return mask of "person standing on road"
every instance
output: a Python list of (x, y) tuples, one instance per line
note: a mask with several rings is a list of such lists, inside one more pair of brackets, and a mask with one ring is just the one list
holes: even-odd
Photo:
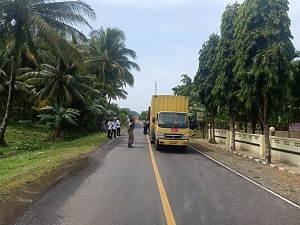
[(132, 120), (131, 118), (131, 121), (133, 129), (134, 131), (136, 120), (134, 116)]
[(147, 133), (148, 124), (148, 120), (146, 118), (143, 122), (143, 134), (146, 135)]
[(103, 120), (101, 124), (103, 134), (104, 133), (108, 132), (107, 131), (106, 132), (107, 128), (106, 120)]
[(107, 138), (111, 139), (112, 137), (112, 132), (111, 134), (112, 130), (112, 121), (110, 118), (107, 125)]
[(147, 123), (146, 128), (148, 134), (149, 126), (150, 122), (148, 118), (147, 119)]
[(115, 119), (113, 119), (112, 124), (112, 131), (111, 138), (113, 136), (115, 139), (116, 137), (117, 124)]
[(130, 121), (127, 127), (128, 139), (128, 148), (134, 148), (132, 145), (133, 141), (134, 141), (133, 126), (133, 119), (130, 119)]
[(117, 132), (117, 136), (120, 136), (120, 123), (119, 119), (116, 120)]

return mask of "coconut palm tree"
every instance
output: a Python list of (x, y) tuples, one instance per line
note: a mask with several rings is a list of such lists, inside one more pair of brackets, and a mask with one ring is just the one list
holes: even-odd
[[(140, 72), (140, 68), (138, 64), (134, 62), (129, 60), (129, 57), (136, 60), (136, 53), (132, 50), (125, 47), (125, 36), (124, 32), (116, 28), (109, 28), (105, 29), (102, 27), (97, 30), (93, 30), (90, 34), (90, 39), (85, 47), (90, 57), (86, 62), (88, 68), (91, 73), (96, 75), (99, 79), (100, 84), (111, 86), (115, 91), (127, 85), (133, 86), (134, 82), (134, 78), (131, 72), (134, 69)], [(107, 96), (114, 98), (114, 94), (115, 96), (125, 98), (124, 94), (128, 94), (125, 92), (116, 92), (112, 94), (108, 94), (107, 92), (102, 93)]]
[(77, 64), (73, 63), (68, 67), (63, 60), (59, 60), (58, 65), (55, 67), (47, 64), (43, 64), (39, 65), (38, 70), (34, 71), (28, 72), (17, 78), (17, 79), (33, 87), (35, 92), (35, 104), (38, 108), (42, 100), (50, 100), (63, 103), (65, 107), (69, 107), (72, 105), (86, 105), (91, 103), (89, 95), (96, 95), (100, 96), (100, 92), (90, 86), (95, 79), (91, 76), (83, 76), (79, 73)]
[(13, 37), (14, 43), (14, 50), (12, 67), (10, 77), (10, 81), (6, 109), (0, 129), (0, 146), (5, 144), (4, 136), (6, 129), (12, 103), (16, 78), (16, 72), (19, 67), (19, 62), (21, 54), (22, 45), (27, 44), (32, 51), (36, 54), (35, 57), (37, 57), (37, 51), (34, 51), (34, 47), (32, 43), (33, 36), (37, 36), (53, 48), (64, 59), (71, 58), (78, 62), (82, 62), (83, 60), (81, 54), (77, 51), (64, 39), (60, 36), (58, 32), (64, 32), (78, 38), (85, 39), (84, 35), (72, 26), (78, 24), (90, 26), (85, 17), (94, 19), (96, 15), (95, 14), (91, 7), (82, 1), (73, 1), (55, 2), (51, 0), (0, 0), (0, 25), (1, 35), (4, 37), (8, 36)]

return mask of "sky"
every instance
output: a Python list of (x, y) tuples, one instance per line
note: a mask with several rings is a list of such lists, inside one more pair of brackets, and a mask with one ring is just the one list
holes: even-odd
[[(123, 0), (85, 0), (95, 11), (97, 15), (96, 21), (89, 21), (94, 30), (110, 27), (115, 27), (121, 30), (125, 33), (126, 41), (125, 43), (126, 47), (136, 52), (137, 56), (136, 60), (130, 59), (138, 64), (142, 68), (140, 72), (133, 70), (134, 80), (134, 87), (125, 86), (125, 90), (128, 94), (127, 99), (114, 101), (121, 108), (128, 108), (139, 113), (143, 111), (147, 111), (150, 104), (151, 96), (155, 94), (162, 94), (173, 95), (172, 88), (183, 84), (181, 75), (186, 74), (193, 79), (197, 71), (198, 65), (198, 53), (204, 42), (208, 41), (209, 36), (214, 33), (220, 35), (221, 17), (227, 4), (233, 4), (237, 0)], [(294, 38), (293, 42), (296, 49), (300, 51), (300, 16), (296, 13), (300, 11), (300, 0), (289, 0), (289, 16), (291, 20), (291, 30)], [(88, 34), (91, 30), (83, 28), (82, 32)], [(241, 3), (244, 1), (240, 0), (237, 2)]]

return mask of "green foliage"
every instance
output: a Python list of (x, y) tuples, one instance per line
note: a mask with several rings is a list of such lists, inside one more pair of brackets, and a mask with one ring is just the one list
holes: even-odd
[(209, 109), (213, 106), (214, 102), (214, 98), (212, 94), (213, 87), (214, 87), (217, 76), (217, 73), (214, 71), (212, 69), (217, 56), (217, 45), (218, 47), (220, 37), (216, 34), (212, 34), (211, 36), (210, 34), (209, 40), (202, 45), (202, 47), (199, 52), (199, 66), (196, 75), (194, 79), (194, 83), (197, 91), (198, 91), (199, 97), (200, 102), (205, 105), (206, 108)]
[(136, 59), (136, 53), (132, 50), (125, 47), (125, 36), (124, 32), (116, 28), (110, 28), (104, 29), (102, 26), (100, 29), (90, 32), (90, 39), (81, 47), (90, 55), (86, 62), (88, 70), (91, 74), (95, 74), (98, 79), (96, 86), (104, 97), (108, 94), (109, 98), (115, 99), (119, 98), (126, 99), (127, 93), (124, 89), (125, 85), (133, 86), (134, 82), (134, 77), (130, 70), (135, 70), (140, 71), (139, 65), (128, 58)]
[(219, 44), (217, 48), (217, 56), (212, 69), (218, 74), (215, 84), (213, 88), (213, 94), (215, 98), (218, 105), (224, 107), (228, 107), (231, 111), (237, 107), (238, 103), (237, 93), (239, 89), (238, 85), (235, 81), (235, 74), (233, 73), (233, 69), (235, 65), (235, 55), (236, 55), (234, 35), (234, 24), (237, 18), (238, 14), (239, 4), (236, 3), (232, 5), (227, 5), (226, 9), (222, 16), (221, 31), (221, 35)]
[(126, 111), (120, 111), (118, 117), (119, 120), (122, 124), (125, 120), (126, 122), (126, 120), (128, 117), (128, 115)]
[[(0, 131), (0, 143), (5, 144), (4, 136), (6, 124), (10, 116), (17, 120), (36, 120), (36, 112), (48, 105), (50, 101), (61, 102), (64, 108), (70, 108), (62, 113), (47, 113), (39, 116), (43, 121), (47, 121), (49, 126), (57, 131), (48, 134), (48, 139), (54, 140), (57, 135), (65, 128), (72, 132), (76, 131), (75, 124), (81, 125), (76, 128), (90, 132), (99, 129), (99, 122), (106, 118), (118, 116), (122, 120), (126, 120), (127, 112), (120, 112), (118, 107), (110, 104), (111, 99), (121, 98), (125, 100), (128, 93), (123, 89), (128, 85), (132, 87), (134, 83), (133, 70), (140, 71), (139, 65), (129, 58), (136, 60), (136, 54), (133, 50), (126, 48), (125, 43), (126, 38), (124, 32), (116, 28), (93, 30), (90, 34), (90, 39), (86, 39), (85, 35), (72, 26), (80, 24), (91, 28), (86, 18), (94, 19), (96, 15), (91, 7), (82, 1), (58, 2), (54, 4), (50, 1), (37, 0), (37, 1), (30, 0), (21, 4), (15, 1), (8, 1), (0, 2), (0, 94), (0, 113), (4, 116)], [(81, 111), (80, 115), (72, 116), (76, 114), (75, 110)], [(12, 27), (11, 21), (16, 21)], [(96, 99), (101, 100), (95, 104)], [(88, 63), (85, 68), (84, 62)]]
[[(300, 62), (299, 58), (298, 59), (292, 62), (292, 81), (290, 87), (290, 92), (291, 96), (288, 103), (289, 103), (285, 108), (285, 113), (289, 115), (290, 117), (291, 118), (287, 121), (298, 122), (300, 121), (300, 88), (299, 90), (300, 84)], [(298, 55), (299, 56), (299, 52)]]
[(139, 119), (142, 120), (144, 120), (148, 118), (148, 111), (142, 111), (140, 115), (139, 114)]
[(80, 117), (80, 111), (75, 109), (69, 108), (65, 108), (60, 105), (56, 103), (54, 103), (53, 106), (47, 106), (42, 108), (41, 111), (47, 110), (49, 112), (44, 114), (40, 114), (37, 116), (41, 118), (41, 122), (45, 122), (52, 124), (56, 128), (60, 127), (63, 121), (65, 121), (73, 125), (77, 126), (77, 124), (75, 120), (79, 115)]
[(41, 144), (41, 141), (37, 141), (33, 140), (32, 141), (28, 141), (22, 142), (19, 141), (15, 142), (11, 148), (13, 150), (29, 152), (37, 151), (38, 150), (42, 151), (44, 146), (42, 142)]
[(6, 135), (6, 139), (8, 146), (0, 148), (0, 152), (1, 157), (9, 157), (15, 155), (23, 154), (25, 152), (37, 151), (42, 149), (49, 144), (43, 141), (45, 135), (48, 131), (46, 127), (38, 124), (32, 121), (29, 122), (31, 123), (11, 122), (7, 129)]
[[(30, 53), (31, 57), (31, 62), (39, 62), (36, 46), (33, 41), (38, 37), (41, 45), (45, 44), (51, 47), (66, 63), (70, 58), (79, 64), (77, 65), (82, 65), (83, 57), (68, 41), (60, 36), (59, 31), (82, 40), (85, 39), (85, 35), (71, 26), (82, 24), (90, 26), (85, 17), (94, 19), (96, 15), (89, 5), (81, 1), (67, 1), (55, 3), (51, 1), (35, 0), (22, 1), (21, 5), (19, 1), (0, 1), (0, 37), (2, 44), (13, 43), (12, 59), (7, 100), (4, 117), (0, 129), (0, 144), (3, 145), (5, 144), (4, 136), (11, 111), (15, 89), (17, 70), (21, 67), (20, 58), (23, 58), (23, 52)], [(28, 51), (23, 51), (27, 49)]]
[(252, 103), (252, 99), (248, 96), (253, 96), (261, 109), (266, 108), (266, 114), (270, 116), (271, 108), (282, 107), (283, 99), (286, 98), (288, 84), (290, 81), (290, 64), (295, 55), (295, 50), (291, 40), (290, 21), (288, 17), (288, 0), (260, 0), (256, 1), (246, 0), (241, 6), (240, 12), (236, 22), (235, 33), (237, 54), (235, 70), (237, 75), (236, 78), (240, 85), (239, 98), (245, 101), (249, 107)]
[[(70, 163), (86, 154), (88, 154), (107, 142), (105, 134), (97, 133), (67, 142), (56, 142), (55, 145), (45, 143), (45, 146), (39, 151), (29, 152), (19, 152), (20, 155), (16, 155), (12, 157), (8, 157), (0, 160), (0, 202), (1, 200), (1, 195), (5, 194), (9, 194), (29, 183), (37, 180), (41, 177), (49, 173)], [(34, 142), (39, 142), (39, 137), (27, 136)], [(14, 135), (15, 141), (22, 139), (24, 135)], [(40, 127), (37, 130), (31, 129), (32, 133), (40, 133)], [(16, 126), (13, 130), (18, 131), (24, 129)], [(10, 134), (11, 126), (8, 129), (8, 139), (11, 139)]]
[(128, 108), (123, 108), (127, 113), (127, 115), (131, 118), (135, 117), (138, 118), (140, 114), (135, 111), (132, 111)]
[(184, 85), (179, 85), (171, 89), (173, 90), (174, 95), (181, 96), (186, 96), (190, 97), (193, 89), (193, 82), (191, 78), (186, 74), (181, 75), (182, 78), (181, 81), (183, 84)]
[(80, 111), (76, 109), (70, 108), (64, 108), (62, 101), (61, 103), (54, 102), (53, 101), (52, 106), (47, 106), (42, 108), (41, 111), (42, 111), (46, 112), (37, 116), (41, 118), (41, 122), (46, 122), (49, 126), (54, 128), (55, 132), (54, 138), (56, 138), (60, 137), (60, 131), (62, 128), (62, 124), (65, 122), (74, 126), (77, 126), (76, 119), (80, 115)]
[(57, 67), (46, 64), (41, 64), (38, 66), (36, 71), (27, 72), (16, 79), (22, 81), (28, 85), (33, 86), (36, 92), (34, 98), (37, 109), (43, 101), (49, 99), (53, 101), (62, 102), (63, 100), (64, 105), (68, 107), (72, 105), (86, 105), (90, 104), (90, 99), (88, 94), (95, 96), (100, 96), (101, 93), (88, 84), (92, 84), (95, 79), (90, 76), (82, 76), (79, 71), (78, 65), (73, 62), (70, 66), (59, 58)]

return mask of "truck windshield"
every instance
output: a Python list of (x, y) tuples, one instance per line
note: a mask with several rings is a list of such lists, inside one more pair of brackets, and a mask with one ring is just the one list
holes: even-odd
[(188, 128), (188, 124), (187, 115), (186, 113), (168, 112), (162, 112), (158, 114), (158, 123), (159, 127), (166, 128), (175, 128), (173, 127), (182, 128)]

